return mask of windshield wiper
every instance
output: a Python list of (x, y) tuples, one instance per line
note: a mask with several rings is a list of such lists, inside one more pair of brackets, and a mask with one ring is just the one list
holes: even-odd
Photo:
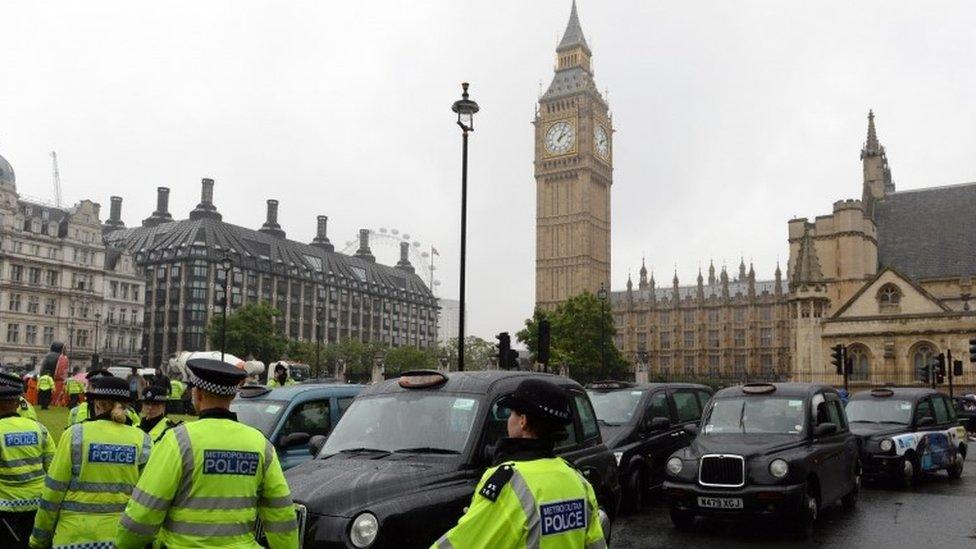
[(883, 420), (876, 423), (886, 424), (907, 425), (907, 423), (899, 421), (889, 420)]
[(340, 450), (339, 449), (339, 453), (355, 453), (366, 452), (377, 453), (390, 454), (391, 452), (387, 450), (365, 447), (358, 447), (356, 448), (351, 448)]
[(453, 455), (461, 453), (455, 450), (443, 448), (429, 447), (416, 447), (414, 448), (404, 448), (395, 450), (394, 453), (408, 453), (431, 454), (449, 454)]
[(602, 419), (598, 419), (597, 422), (600, 424), (607, 426), (619, 426), (623, 424), (621, 423), (609, 422)]
[(879, 423), (876, 421), (869, 420), (865, 420), (861, 419), (863, 420), (852, 420), (849, 422), (854, 423)]

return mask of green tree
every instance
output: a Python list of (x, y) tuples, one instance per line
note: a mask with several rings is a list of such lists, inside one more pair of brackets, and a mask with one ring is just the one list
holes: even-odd
[(616, 333), (610, 308), (590, 292), (584, 292), (562, 303), (553, 311), (548, 314), (536, 309), (532, 318), (525, 320), (525, 328), (516, 333), (516, 338), (530, 350), (535, 361), (537, 350), (539, 320), (547, 317), (550, 322), (550, 369), (556, 371), (560, 365), (568, 366), (570, 376), (583, 383), (598, 379), (621, 378), (628, 375), (628, 365), (614, 344), (613, 338)]
[(385, 354), (385, 374), (387, 378), (395, 376), (406, 371), (422, 369), (432, 369), (437, 367), (437, 360), (432, 351), (427, 349), (420, 349), (416, 347), (408, 346), (404, 346), (391, 349)]
[[(279, 359), (287, 349), (287, 341), (278, 331), (273, 318), (281, 313), (265, 302), (254, 304), (248, 304), (233, 312), (227, 318), (226, 341), (225, 352), (235, 355), (243, 359), (253, 357), (267, 364)], [(221, 349), (223, 321), (222, 315), (215, 315), (211, 320), (206, 332), (212, 348)]]
[[(497, 349), (494, 344), (479, 337), (475, 336), (466, 336), (464, 350), (465, 370), (469, 371), (476, 370), (483, 370), (488, 368), (489, 361), (491, 356), (497, 354)], [(458, 364), (458, 338), (450, 338), (446, 346), (442, 347), (438, 353), (438, 357), (445, 355), (447, 356), (450, 370), (456, 371)]]

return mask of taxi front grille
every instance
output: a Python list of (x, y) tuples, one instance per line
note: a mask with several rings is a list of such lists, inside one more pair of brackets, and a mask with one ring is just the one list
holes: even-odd
[(699, 482), (702, 486), (725, 487), (740, 487), (744, 485), (744, 460), (741, 456), (729, 455), (705, 455), (700, 459)]

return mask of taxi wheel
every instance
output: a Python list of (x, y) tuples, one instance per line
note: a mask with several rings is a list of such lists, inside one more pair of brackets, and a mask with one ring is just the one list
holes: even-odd
[(953, 464), (947, 468), (947, 472), (950, 478), (956, 480), (960, 479), (962, 475), (963, 471), (965, 458), (961, 455), (957, 455), (955, 460)]
[(899, 481), (900, 488), (910, 488), (917, 482), (919, 475), (919, 467), (914, 455), (913, 454), (905, 457), (901, 474)]
[(802, 498), (799, 513), (793, 524), (792, 532), (798, 539), (807, 539), (812, 536), (814, 525), (818, 517), (819, 503), (816, 496), (811, 488)]
[(694, 514), (682, 511), (672, 508), (670, 511), (670, 516), (673, 524), (678, 530), (687, 532), (693, 530), (695, 525), (695, 516)]
[(625, 512), (640, 512), (644, 497), (647, 490), (645, 476), (641, 469), (637, 469), (628, 476), (625, 488), (623, 502), (622, 501)]
[(861, 485), (861, 470), (859, 464), (855, 464), (854, 477), (854, 486), (850, 492), (841, 499), (842, 505), (845, 510), (850, 511), (856, 507), (859, 496), (859, 493)]

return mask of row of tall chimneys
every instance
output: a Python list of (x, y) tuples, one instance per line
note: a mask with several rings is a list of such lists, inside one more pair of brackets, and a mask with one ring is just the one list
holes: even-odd
[[(201, 184), (201, 201), (189, 214), (190, 219), (212, 218), (219, 221), (223, 218), (213, 203), (213, 195), (214, 179), (204, 178)], [(169, 187), (157, 187), (157, 207), (150, 217), (143, 220), (142, 226), (151, 227), (174, 220), (168, 209)], [(266, 220), (259, 231), (283, 239), (287, 236), (278, 223), (278, 201), (270, 198), (267, 202)], [(105, 233), (124, 228), (124, 223), (121, 219), (122, 197), (112, 195), (109, 218), (105, 223), (103, 229)], [(334, 247), (327, 236), (327, 227), (328, 217), (320, 214), (317, 218), (316, 235), (311, 245), (327, 251), (334, 251)], [(369, 244), (369, 229), (361, 229), (359, 238), (360, 244), (355, 256), (374, 263), (376, 259), (371, 252)], [(400, 257), (397, 268), (413, 273), (414, 269), (409, 260), (409, 242), (401, 242)]]

